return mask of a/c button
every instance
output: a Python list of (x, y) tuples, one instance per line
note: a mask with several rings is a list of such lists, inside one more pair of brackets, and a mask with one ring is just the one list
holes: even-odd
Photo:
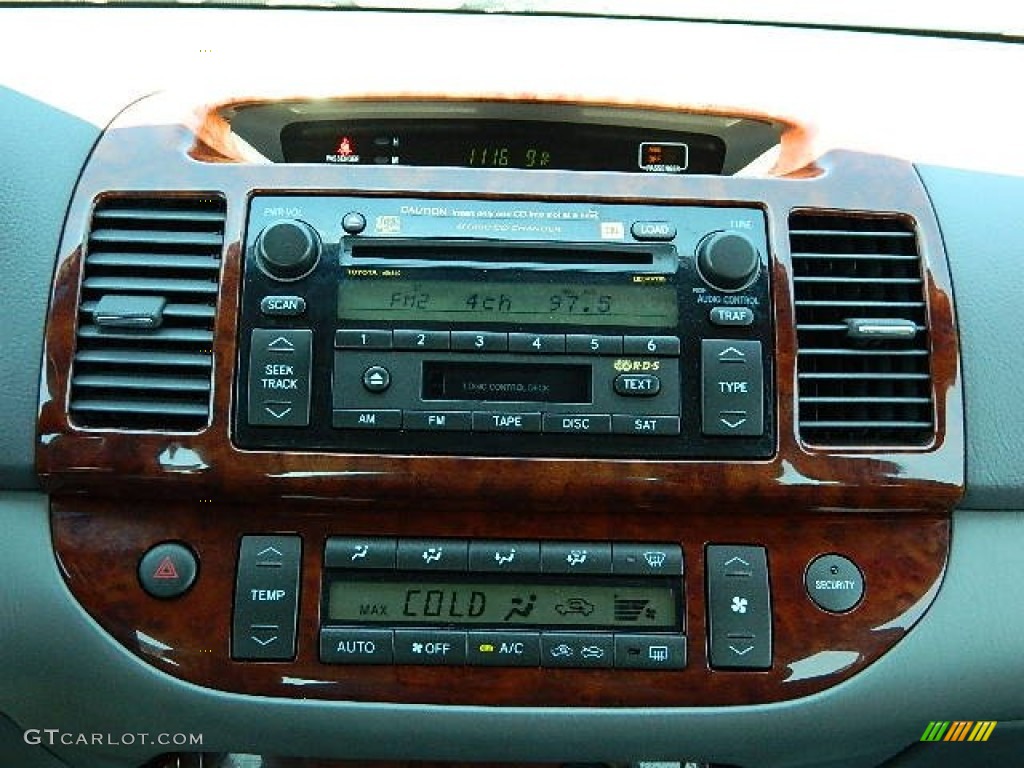
[(540, 635), (536, 632), (470, 632), (468, 636), (467, 663), (471, 665), (488, 666), (508, 666), (535, 667), (540, 665)]

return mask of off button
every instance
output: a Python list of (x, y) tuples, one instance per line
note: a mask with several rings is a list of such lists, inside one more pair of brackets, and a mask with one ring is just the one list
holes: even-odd
[(394, 630), (394, 663), (399, 664), (422, 665), (464, 665), (466, 661), (467, 632), (438, 630)]

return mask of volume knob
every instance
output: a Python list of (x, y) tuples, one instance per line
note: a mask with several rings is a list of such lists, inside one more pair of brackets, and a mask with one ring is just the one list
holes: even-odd
[(256, 245), (257, 257), (261, 266), (270, 276), (282, 280), (292, 280), (305, 276), (317, 265), (320, 254), (320, 241), (316, 231), (309, 225), (299, 220), (280, 220), (269, 225), (259, 234)]
[(760, 258), (756, 247), (746, 236), (730, 231), (719, 231), (708, 235), (700, 243), (697, 250), (697, 268), (704, 281), (711, 287), (724, 291), (736, 291), (748, 286), (756, 276), (760, 265)]

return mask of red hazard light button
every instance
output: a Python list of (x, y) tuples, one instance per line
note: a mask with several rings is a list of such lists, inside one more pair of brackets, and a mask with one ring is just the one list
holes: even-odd
[(187, 592), (195, 581), (198, 567), (196, 558), (191, 549), (177, 542), (165, 542), (150, 549), (141, 559), (138, 568), (138, 575), (141, 586), (151, 596), (162, 599), (176, 598)]

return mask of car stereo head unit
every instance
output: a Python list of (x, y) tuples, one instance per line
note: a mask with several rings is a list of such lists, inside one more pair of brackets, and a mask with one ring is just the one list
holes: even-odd
[(475, 200), (384, 198), (259, 196), (252, 199), (246, 241), (234, 439), (242, 447), (366, 452), (544, 456), (765, 457), (773, 451), (771, 312), (765, 221), (760, 209)]

